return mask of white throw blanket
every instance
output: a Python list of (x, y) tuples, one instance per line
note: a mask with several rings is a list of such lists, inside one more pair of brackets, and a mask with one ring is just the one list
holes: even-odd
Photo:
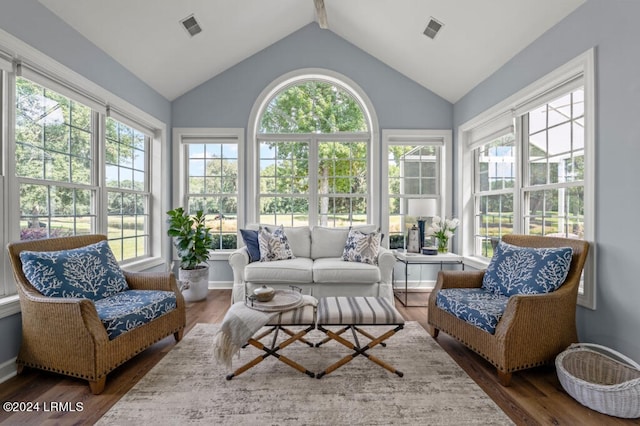
[[(214, 338), (214, 356), (218, 363), (224, 364), (230, 369), (232, 365), (232, 359), (248, 341), (259, 329), (268, 324), (270, 320), (284, 311), (268, 312), (260, 311), (249, 307), (243, 302), (235, 302), (227, 312), (219, 329)], [(317, 300), (311, 296), (303, 295), (303, 304), (293, 309), (297, 309), (307, 305), (317, 305)]]

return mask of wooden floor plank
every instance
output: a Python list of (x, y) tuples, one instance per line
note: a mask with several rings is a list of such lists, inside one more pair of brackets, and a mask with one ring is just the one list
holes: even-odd
[[(513, 374), (512, 386), (505, 388), (499, 384), (493, 367), (486, 361), (446, 334), (440, 333), (437, 342), (502, 409), (517, 425), (619, 425), (640, 424), (640, 420), (628, 420), (609, 417), (591, 410), (581, 405), (564, 392), (552, 366), (536, 368)], [(104, 394), (92, 395), (85, 381), (26, 368), (24, 373), (0, 384), (0, 401), (83, 402), (82, 412), (65, 412), (10, 413), (0, 410), (0, 424), (43, 425), (93, 424), (172, 349), (176, 341), (170, 336), (154, 345), (109, 374)], [(231, 290), (211, 290), (204, 301), (187, 304), (187, 332), (198, 323), (220, 323), (230, 305)], [(416, 321), (426, 328), (427, 318), (427, 307), (405, 307), (397, 301), (396, 306), (407, 321)], [(410, 304), (426, 304), (427, 293), (410, 294)]]

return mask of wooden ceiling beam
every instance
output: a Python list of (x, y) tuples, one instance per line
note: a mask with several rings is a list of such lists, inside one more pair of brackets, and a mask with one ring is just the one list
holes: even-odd
[(328, 29), (328, 24), (326, 11), (325, 7), (324, 0), (314, 0), (314, 2), (316, 10), (316, 15), (319, 26), (323, 29)]

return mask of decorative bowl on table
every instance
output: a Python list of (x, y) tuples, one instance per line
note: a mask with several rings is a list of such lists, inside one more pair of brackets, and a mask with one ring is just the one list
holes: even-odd
[(264, 286), (258, 288), (254, 290), (254, 294), (256, 298), (257, 301), (262, 302), (267, 302), (272, 300), (275, 294), (275, 290), (271, 287), (267, 287), (266, 285), (262, 285)]

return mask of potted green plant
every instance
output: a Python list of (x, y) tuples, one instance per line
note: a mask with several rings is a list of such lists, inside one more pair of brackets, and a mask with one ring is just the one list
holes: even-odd
[(209, 258), (210, 250), (214, 250), (212, 230), (206, 226), (204, 213), (201, 209), (193, 215), (188, 214), (183, 208), (179, 207), (167, 212), (168, 218), (168, 234), (172, 239), (180, 260), (179, 274), (178, 278), (183, 286), (183, 295), (186, 301), (197, 301), (206, 298), (208, 287), (209, 267), (206, 262)]

